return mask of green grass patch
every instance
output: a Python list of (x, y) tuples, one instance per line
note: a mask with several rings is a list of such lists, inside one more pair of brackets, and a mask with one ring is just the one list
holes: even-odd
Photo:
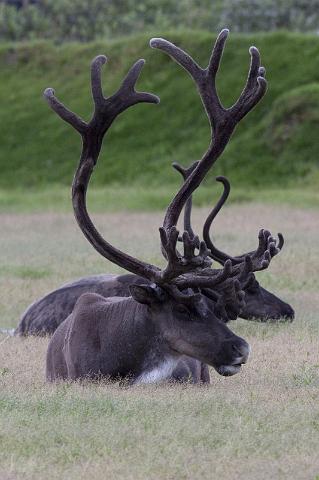
[(4, 265), (0, 267), (0, 277), (15, 277), (23, 279), (41, 279), (50, 276), (51, 273), (49, 269), (39, 268), (34, 268), (27, 266), (8, 265)]
[[(161, 211), (166, 209), (179, 185), (146, 186), (138, 185), (129, 186), (125, 185), (109, 185), (105, 187), (96, 187), (89, 192), (88, 199), (89, 210), (93, 212), (124, 211)], [(5, 190), (0, 188), (0, 213), (62, 212), (72, 212), (72, 207), (69, 188), (63, 186), (55, 185), (44, 188), (34, 189), (25, 191), (21, 189)], [(226, 204), (239, 203), (261, 202), (271, 204), (280, 204), (306, 208), (316, 208), (319, 203), (319, 190), (311, 185), (300, 188), (279, 188), (259, 189), (255, 187), (245, 188), (234, 188)], [(214, 205), (221, 191), (220, 184), (216, 185), (214, 189), (204, 186), (196, 192), (194, 200), (195, 206)]]
[[(16, 187), (40, 188), (56, 184), (70, 185), (79, 155), (81, 143), (79, 136), (50, 110), (42, 98), (42, 91), (49, 86), (54, 87), (59, 98), (85, 119), (91, 118), (92, 106), (89, 84), (89, 67), (91, 59), (97, 54), (104, 53), (110, 57), (102, 76), (106, 95), (113, 93), (130, 66), (138, 58), (145, 58), (147, 62), (137, 87), (157, 94), (162, 98), (159, 106), (142, 104), (130, 109), (118, 118), (108, 134), (93, 183), (97, 188), (107, 184), (130, 185), (137, 182), (141, 187), (136, 200), (131, 197), (130, 204), (145, 202), (143, 188), (151, 185), (161, 189), (176, 182), (176, 174), (171, 171), (170, 163), (174, 160), (186, 165), (201, 157), (209, 142), (208, 123), (195, 87), (188, 75), (162, 52), (152, 50), (148, 45), (149, 35), (138, 35), (128, 39), (56, 46), (48, 42), (33, 42), (22, 44), (5, 44), (0, 47), (0, 99), (1, 103), (0, 160), (1, 171), (0, 186), (5, 189)], [(218, 78), (218, 88), (223, 102), (227, 107), (236, 100), (244, 84), (249, 65), (248, 47), (254, 43), (260, 48), (263, 63), (267, 69), (269, 88), (265, 97), (253, 112), (241, 122), (222, 158), (217, 162), (214, 174), (227, 174), (234, 185), (262, 187), (268, 189), (277, 186), (318, 185), (319, 148), (317, 138), (319, 123), (319, 40), (318, 36), (284, 33), (241, 35), (233, 34), (229, 37)], [(201, 65), (207, 64), (214, 36), (206, 32), (180, 31), (176, 32), (153, 32), (154, 36), (165, 36), (191, 53)], [(157, 202), (155, 193), (146, 197), (152, 209)]]

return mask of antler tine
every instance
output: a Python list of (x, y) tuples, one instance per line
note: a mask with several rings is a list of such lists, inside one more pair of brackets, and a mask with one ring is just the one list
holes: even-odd
[(141, 71), (145, 63), (145, 59), (140, 59), (133, 65), (124, 79), (122, 83), (120, 88), (117, 93), (119, 96), (122, 91), (132, 91), (132, 98), (133, 102), (132, 104), (141, 102), (146, 103), (154, 103), (156, 104), (160, 102), (159, 97), (153, 94), (146, 92), (139, 92), (135, 90), (135, 86), (138, 79)]
[[(190, 195), (190, 196), (187, 200), (184, 209), (184, 230), (188, 232), (191, 238), (193, 238), (196, 236), (192, 228), (191, 223), (192, 200), (192, 195)], [(184, 180), (185, 181), (198, 165), (199, 161), (195, 161), (189, 168), (185, 168), (176, 162), (172, 163), (173, 168), (179, 172), (182, 176)]]
[(101, 78), (101, 71), (102, 67), (107, 61), (107, 57), (103, 55), (99, 55), (94, 58), (91, 64), (91, 87), (93, 99), (97, 109), (106, 100), (103, 94)]
[[(198, 247), (200, 242), (198, 236), (191, 236), (189, 232), (185, 230), (182, 236), (182, 240), (184, 248), (184, 255), (186, 259), (190, 260), (194, 254), (194, 252), (195, 244), (197, 248)], [(205, 253), (205, 248), (204, 251)]]
[[(224, 47), (229, 32), (228, 28), (221, 31), (216, 40), (213, 48), (211, 57), (207, 68), (205, 69), (199, 66), (192, 57), (179, 47), (164, 39), (158, 38), (152, 38), (149, 45), (153, 48), (157, 48), (167, 53), (190, 74), (197, 85), (201, 94), (203, 103), (208, 115), (211, 121), (214, 114), (218, 114), (220, 110), (224, 110), (219, 100), (215, 87), (215, 77), (218, 70)], [(203, 91), (207, 86), (207, 77), (211, 83), (209, 99), (203, 95)], [(214, 123), (211, 125), (214, 130)], [(214, 102), (210, 103), (212, 99)]]
[(224, 282), (233, 275), (232, 265), (230, 260), (225, 262), (223, 269), (219, 269), (217, 270), (209, 268), (203, 268), (197, 272), (187, 273), (176, 278), (175, 283), (180, 289), (193, 288), (214, 288), (218, 285)]
[[(237, 264), (233, 266), (233, 273), (242, 281), (249, 282), (252, 272), (254, 272), (267, 269), (273, 257), (277, 255), (281, 250), (276, 245), (276, 241), (267, 230), (261, 229), (258, 236), (259, 242), (257, 249), (244, 255), (235, 258)], [(229, 260), (233, 263), (233, 257)], [(240, 257), (241, 261), (239, 262)]]
[(266, 69), (260, 65), (260, 53), (256, 47), (252, 46), (249, 50), (251, 61), (250, 68), (245, 86), (237, 102), (230, 108), (230, 112), (238, 118), (238, 120), (242, 119), (259, 101), (265, 94), (267, 87), (267, 82), (265, 78)]
[[(168, 262), (166, 268), (161, 273), (160, 283), (166, 283), (173, 280), (176, 285), (179, 283), (178, 277), (181, 275), (186, 274), (198, 268), (206, 268), (210, 266), (211, 262), (207, 248), (204, 242), (199, 242), (197, 235), (193, 238), (190, 237), (187, 231), (184, 232), (182, 239), (184, 247), (184, 253), (183, 257), (177, 249), (177, 244), (179, 233), (175, 226), (167, 229), (160, 227), (159, 231), (161, 240), (162, 250), (167, 261)], [(195, 249), (199, 247), (199, 251), (198, 255), (195, 255)]]
[(199, 162), (200, 161), (194, 161), (188, 168), (182, 166), (176, 162), (173, 162), (172, 164), (173, 168), (181, 174), (184, 180), (185, 181), (195, 169), (198, 166)]
[(182, 303), (189, 304), (193, 304), (193, 302), (199, 301), (201, 297), (200, 293), (191, 293), (187, 292), (185, 293), (181, 292), (177, 286), (173, 284), (166, 284), (162, 287), (169, 292), (174, 298)]
[(177, 245), (178, 237), (179, 233), (175, 226), (168, 232), (164, 228), (160, 227), (159, 229), (162, 248), (165, 257), (168, 263), (163, 273), (163, 277), (164, 277), (166, 281), (174, 278), (176, 271), (176, 264), (180, 264), (181, 256), (176, 247)]
[[(100, 70), (96, 69), (98, 74), (97, 77), (99, 80), (99, 85), (96, 92), (98, 96), (99, 104), (95, 103), (96, 107), (99, 107), (100, 110), (106, 110), (111, 122), (113, 121), (115, 117), (128, 108), (138, 103), (151, 103), (158, 104), (160, 101), (159, 97), (153, 94), (145, 92), (139, 92), (135, 90), (135, 86), (145, 62), (144, 58), (140, 60), (136, 61), (130, 69), (122, 82), (118, 90), (111, 96), (107, 98), (103, 98), (102, 90), (100, 86)], [(92, 92), (94, 97), (93, 88), (93, 82), (92, 85)], [(108, 129), (109, 121), (106, 124)], [(92, 120), (94, 121), (95, 115)]]
[[(92, 119), (90, 123), (90, 127), (96, 127), (102, 130), (102, 136), (106, 131), (115, 118), (115, 117), (128, 108), (138, 103), (152, 103), (156, 104), (160, 101), (159, 97), (153, 94), (145, 92), (136, 92), (135, 86), (146, 60), (142, 59), (135, 62), (128, 72), (117, 91), (111, 96), (106, 99), (103, 95), (101, 76), (101, 70), (103, 65), (107, 62), (107, 58), (103, 55), (99, 55), (92, 61), (91, 68), (91, 84), (92, 94), (95, 106), (95, 111)], [(103, 123), (103, 129), (100, 128)]]
[(205, 242), (211, 253), (211, 257), (215, 260), (223, 264), (224, 264), (227, 259), (231, 259), (233, 264), (239, 263), (233, 258), (216, 248), (211, 238), (210, 234), (210, 230), (213, 222), (219, 212), (225, 203), (229, 195), (230, 191), (230, 184), (227, 178), (223, 176), (216, 177), (216, 181), (221, 182), (224, 188), (221, 196), (218, 201), (214, 207), (211, 211), (206, 220), (203, 227), (203, 237)]
[(169, 55), (178, 63), (192, 76), (195, 81), (203, 75), (204, 70), (196, 63), (192, 57), (179, 47), (168, 41), (162, 38), (152, 38), (150, 41), (150, 46), (161, 50), (165, 52)]
[(235, 320), (243, 309), (245, 305), (245, 293), (242, 289), (240, 282), (236, 279), (228, 279), (221, 287), (214, 290), (207, 288), (202, 289), (201, 292), (202, 294), (215, 302), (215, 312), (223, 321), (227, 322), (230, 320)]
[(53, 88), (46, 88), (43, 95), (49, 105), (61, 118), (72, 126), (82, 135), (84, 134), (87, 128), (87, 123), (83, 120), (77, 115), (65, 107), (63, 103), (59, 101), (55, 95), (55, 92)]
[(225, 119), (231, 128), (231, 134), (236, 125), (258, 102), (266, 92), (267, 84), (265, 77), (265, 68), (260, 66), (260, 55), (258, 50), (255, 46), (250, 47), (249, 52), (251, 56), (251, 62), (246, 84), (238, 100), (231, 108), (227, 109), (223, 107), (220, 101), (216, 90), (215, 81), (216, 77), (227, 38), (229, 33), (229, 29), (223, 29), (218, 36), (215, 42), (207, 68), (202, 68), (195, 62), (193, 58), (179, 47), (166, 40), (159, 38), (152, 39), (149, 45), (153, 48), (157, 48), (167, 53), (189, 73), (197, 85), (205, 108), (210, 121), (212, 129), (215, 133), (219, 127), (225, 127)]
[(213, 48), (212, 54), (210, 58), (207, 70), (208, 75), (215, 79), (215, 77), (218, 71), (223, 52), (227, 38), (229, 33), (229, 29), (223, 29), (219, 34), (215, 42), (215, 44)]
[(234, 267), (234, 272), (236, 272), (236, 275), (238, 280), (242, 286), (244, 288), (249, 285), (252, 281), (253, 276), (254, 278), (253, 269), (253, 263), (251, 257), (247, 255), (241, 264)]

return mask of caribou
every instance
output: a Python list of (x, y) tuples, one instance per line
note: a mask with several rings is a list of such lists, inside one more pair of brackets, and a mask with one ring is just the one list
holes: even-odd
[(206, 243), (186, 230), (180, 236), (176, 226), (185, 204), (225, 148), (237, 124), (262, 98), (266, 90), (265, 70), (260, 65), (259, 51), (254, 47), (250, 49), (251, 63), (246, 85), (237, 102), (227, 109), (222, 106), (215, 87), (215, 80), (228, 32), (224, 29), (217, 38), (207, 69), (202, 68), (182, 49), (163, 39), (151, 39), (151, 46), (167, 53), (191, 75), (197, 86), (212, 128), (212, 139), (207, 151), (186, 179), (169, 205), (160, 231), (161, 249), (167, 264), (163, 269), (135, 258), (120, 250), (106, 241), (96, 229), (87, 211), (86, 194), (90, 178), (98, 159), (104, 136), (117, 116), (128, 108), (139, 103), (158, 103), (159, 99), (153, 94), (135, 91), (135, 86), (144, 62), (140, 60), (133, 65), (116, 93), (107, 98), (102, 94), (101, 69), (107, 58), (100, 55), (93, 60), (91, 70), (91, 86), (95, 112), (88, 123), (66, 108), (55, 96), (53, 89), (46, 89), (44, 95), (53, 110), (80, 133), (83, 145), (79, 164), (72, 185), (72, 199), (75, 217), (82, 232), (96, 250), (104, 257), (132, 274), (148, 281), (140, 284), (133, 282), (129, 287), (130, 297), (106, 297), (93, 293), (85, 293), (76, 301), (73, 311), (57, 328), (48, 345), (46, 374), (48, 380), (107, 377), (111, 379), (128, 378), (134, 384), (155, 382), (172, 378), (174, 370), (180, 368), (186, 356), (213, 367), (220, 375), (235, 375), (248, 360), (250, 348), (246, 341), (233, 333), (225, 323), (225, 319), (237, 317), (244, 304), (244, 288), (252, 281), (253, 272), (266, 269), (271, 260), (280, 250), (280, 238), (278, 243), (267, 230), (260, 230), (258, 248), (234, 264), (228, 259), (222, 268), (212, 268), (212, 261)]

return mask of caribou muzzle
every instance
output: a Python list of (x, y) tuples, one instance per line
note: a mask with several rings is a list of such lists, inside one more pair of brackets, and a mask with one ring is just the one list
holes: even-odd
[(222, 376), (231, 376), (239, 372), (243, 364), (247, 363), (251, 350), (250, 346), (246, 341), (239, 337), (234, 338), (236, 339), (231, 339), (224, 342), (222, 346), (223, 355), (223, 363), (218, 366), (215, 366), (215, 370)]
[(262, 287), (257, 283), (256, 287), (245, 292), (245, 300), (246, 304), (241, 313), (241, 317), (250, 320), (256, 320), (261, 322), (274, 321), (293, 321), (295, 313), (291, 306), (267, 290)]

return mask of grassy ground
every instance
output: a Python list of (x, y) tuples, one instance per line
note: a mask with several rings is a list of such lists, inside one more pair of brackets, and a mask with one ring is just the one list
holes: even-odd
[[(89, 66), (92, 58), (101, 52), (109, 56), (109, 62), (104, 69), (103, 84), (107, 95), (115, 91), (128, 69), (136, 59), (144, 57), (147, 61), (137, 87), (158, 94), (161, 98), (161, 105), (139, 105), (126, 112), (117, 119), (107, 136), (107, 144), (103, 150), (94, 182), (100, 185), (115, 183), (130, 185), (132, 181), (138, 181), (141, 186), (160, 185), (173, 182), (170, 163), (176, 160), (186, 165), (201, 157), (209, 141), (208, 123), (195, 87), (188, 75), (162, 52), (152, 50), (148, 45), (149, 34), (113, 41), (55, 46), (48, 42), (35, 42), (0, 46), (0, 145), (0, 186), (7, 189), (23, 186), (38, 188), (56, 183), (70, 185), (80, 147), (80, 137), (53, 113), (42, 98), (42, 93), (47, 86), (54, 87), (59, 98), (86, 120), (91, 116), (92, 104), (89, 88)], [(241, 122), (214, 173), (228, 175), (235, 185), (272, 187), (302, 184), (306, 181), (318, 185), (319, 157), (317, 134), (319, 123), (319, 36), (283, 33), (241, 35), (231, 34), (226, 47), (217, 83), (222, 102), (228, 107), (237, 99), (243, 87), (249, 66), (248, 46), (255, 44), (260, 49), (269, 82), (268, 92), (257, 108)], [(154, 31), (153, 36), (164, 36), (186, 49), (205, 67), (207, 63), (214, 38), (212, 34), (197, 31), (161, 32)]]
[[(88, 201), (91, 211), (98, 213), (120, 211), (164, 211), (170, 201), (180, 185), (171, 185), (163, 184), (159, 186), (145, 186), (133, 184), (134, 185), (108, 185), (107, 188), (96, 187), (90, 191)], [(64, 187), (60, 185), (56, 185), (40, 189), (16, 189), (6, 190), (0, 189), (0, 212), (9, 213), (56, 212), (66, 213), (70, 211), (70, 187)], [(280, 204), (306, 208), (317, 208), (319, 201), (319, 189), (314, 186), (306, 185), (301, 188), (285, 188), (259, 189), (255, 187), (239, 188), (233, 188), (226, 204), (252, 202), (261, 202), (276, 205)], [(221, 185), (211, 181), (209, 185), (202, 185), (194, 195), (194, 204), (198, 206), (214, 205), (222, 190)]]
[[(178, 386), (145, 386), (125, 389), (115, 384), (71, 384), (47, 385), (44, 380), (44, 365), (47, 339), (22, 339), (0, 336), (0, 479), (7, 479), (106, 479), (199, 479), (226, 478), (231, 480), (274, 479), (314, 480), (319, 478), (319, 356), (318, 280), (319, 252), (316, 248), (319, 223), (318, 212), (313, 209), (296, 209), (283, 205), (243, 204), (226, 208), (222, 218), (216, 221), (216, 238), (219, 245), (235, 254), (255, 246), (257, 229), (261, 226), (286, 233), (286, 245), (281, 255), (273, 261), (270, 270), (260, 274), (261, 283), (292, 304), (297, 312), (294, 324), (268, 325), (240, 320), (232, 323), (232, 329), (247, 339), (252, 347), (252, 358), (241, 373), (231, 378), (223, 378), (212, 372), (212, 383), (210, 387)], [(31, 301), (68, 280), (91, 273), (119, 271), (100, 258), (80, 234), (71, 215), (51, 213), (24, 214), (2, 213), (1, 218), (2, 234), (0, 254), (1, 326), (14, 327), (22, 311)], [(157, 229), (161, 219), (161, 213), (120, 213), (95, 214), (95, 221), (114, 243), (136, 255), (154, 262), (160, 262)], [(208, 210), (201, 208), (194, 212), (194, 223), (198, 230)]]

